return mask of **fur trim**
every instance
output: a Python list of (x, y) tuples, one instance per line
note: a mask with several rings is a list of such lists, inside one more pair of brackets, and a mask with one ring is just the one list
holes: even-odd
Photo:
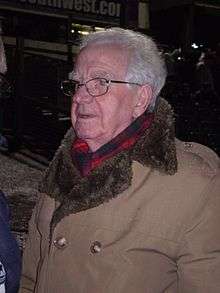
[(155, 113), (155, 117), (154, 121), (151, 126), (136, 144), (133, 149), (132, 159), (137, 161), (144, 165), (147, 165), (159, 170), (170, 175), (176, 174), (177, 168), (177, 162), (176, 153), (175, 138), (174, 115), (173, 111), (170, 105), (165, 100), (161, 98), (156, 109)]
[(82, 177), (77, 169), (73, 164), (70, 152), (71, 145), (74, 139), (74, 132), (71, 128), (67, 133), (61, 145), (57, 151), (45, 175), (39, 190), (46, 193), (60, 203), (58, 207), (55, 211), (51, 223), (51, 233), (58, 222), (64, 217), (70, 214), (80, 212), (80, 211), (95, 207), (116, 197), (131, 185), (132, 175), (132, 161), (135, 160), (146, 166), (150, 166), (155, 169), (167, 174), (172, 175), (177, 171), (177, 165), (176, 152), (174, 138), (175, 138), (173, 112), (170, 106), (165, 100), (161, 98), (156, 108), (154, 120), (150, 128), (146, 130), (145, 134), (141, 138), (130, 150), (124, 151), (105, 161), (102, 164), (92, 171), (90, 175), (86, 177)]

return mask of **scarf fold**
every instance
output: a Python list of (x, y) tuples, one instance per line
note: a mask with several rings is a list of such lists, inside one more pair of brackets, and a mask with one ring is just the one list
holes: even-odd
[(148, 127), (150, 127), (154, 117), (154, 113), (144, 113), (134, 121), (123, 131), (114, 138), (109, 142), (102, 146), (95, 152), (90, 152), (88, 144), (84, 140), (77, 138), (73, 141), (71, 152), (73, 162), (76, 166), (80, 172), (82, 176), (87, 176), (91, 171), (97, 167), (104, 161), (112, 157), (122, 151), (130, 149), (137, 141), (141, 137)]

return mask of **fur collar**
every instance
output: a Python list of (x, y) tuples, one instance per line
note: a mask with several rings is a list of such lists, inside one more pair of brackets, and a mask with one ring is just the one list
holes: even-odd
[(80, 211), (95, 207), (118, 196), (131, 185), (132, 177), (132, 161), (135, 160), (146, 166), (149, 166), (162, 172), (167, 174), (172, 175), (177, 171), (177, 166), (176, 151), (174, 139), (175, 138), (173, 112), (169, 104), (161, 97), (155, 111), (155, 118), (150, 128), (146, 130), (145, 134), (141, 138), (130, 150), (124, 151), (105, 161), (86, 177), (82, 177), (72, 162), (70, 150), (74, 137), (74, 131), (71, 129), (68, 131), (47, 170), (39, 189), (42, 192), (46, 193), (60, 203), (58, 207), (54, 212), (51, 224), (51, 233), (56, 225), (61, 219), (70, 214), (80, 212)]

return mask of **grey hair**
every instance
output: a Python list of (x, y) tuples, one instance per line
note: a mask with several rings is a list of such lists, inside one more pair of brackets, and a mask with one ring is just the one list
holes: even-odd
[(148, 110), (153, 111), (157, 98), (165, 82), (167, 73), (165, 63), (161, 55), (155, 42), (150, 37), (134, 31), (115, 27), (115, 28), (108, 29), (105, 31), (94, 32), (83, 38), (81, 44), (80, 49), (93, 44), (115, 44), (120, 46), (124, 49), (131, 52), (131, 60), (129, 64), (126, 79), (126, 81), (134, 82), (142, 84), (149, 84), (152, 89), (152, 100)]

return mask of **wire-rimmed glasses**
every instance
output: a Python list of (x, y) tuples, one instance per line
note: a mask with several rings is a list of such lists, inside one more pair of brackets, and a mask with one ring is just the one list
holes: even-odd
[(91, 96), (96, 97), (104, 95), (108, 92), (111, 83), (124, 84), (130, 84), (139, 86), (143, 86), (141, 84), (137, 83), (124, 81), (114, 80), (110, 80), (105, 78), (101, 78), (97, 77), (98, 78), (93, 78), (83, 83), (80, 83), (79, 81), (68, 79), (70, 80), (65, 80), (61, 82), (61, 89), (63, 93), (67, 96), (71, 96), (71, 97), (83, 86), (85, 86), (87, 91)]

